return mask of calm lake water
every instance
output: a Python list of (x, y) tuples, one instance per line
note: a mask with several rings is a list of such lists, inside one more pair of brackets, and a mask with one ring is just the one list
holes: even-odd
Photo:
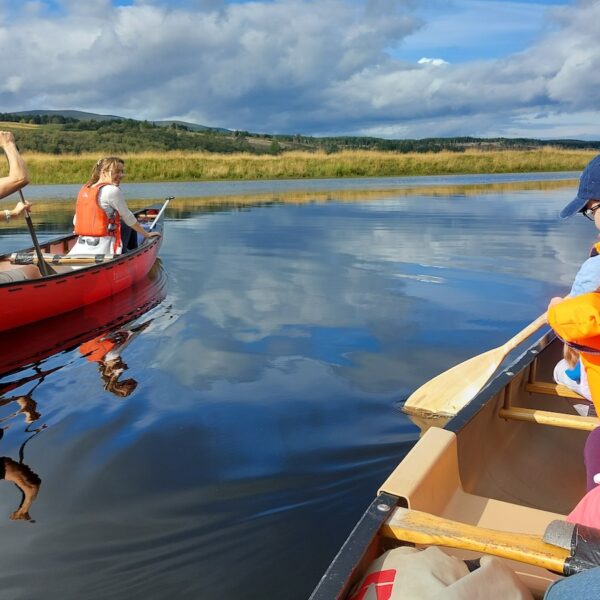
[[(560, 223), (556, 213), (576, 192), (572, 174), (419, 179), (124, 186), (128, 198), (176, 197), (167, 211), (160, 262), (141, 286), (108, 302), (1, 337), (0, 418), (0, 455), (40, 490), (25, 520), (10, 520), (22, 497), (10, 481), (0, 482), (0, 599), (11, 599), (298, 599), (306, 598), (382, 481), (418, 438), (418, 429), (400, 412), (401, 401), (430, 377), (471, 356), (501, 344), (542, 312), (551, 296), (564, 293), (595, 238), (593, 224), (579, 217)], [(69, 232), (73, 187), (43, 187), (25, 190), (37, 203), (34, 220), (40, 240)], [(0, 254), (31, 245), (23, 221), (0, 227)], [(121, 369), (110, 371), (106, 365), (113, 356)]]

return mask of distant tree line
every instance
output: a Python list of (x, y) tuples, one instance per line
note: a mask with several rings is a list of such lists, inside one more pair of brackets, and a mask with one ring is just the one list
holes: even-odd
[(406, 153), (413, 152), (419, 153), (448, 151), (461, 152), (471, 148), (488, 149), (534, 149), (546, 146), (575, 149), (600, 149), (600, 141), (564, 140), (542, 140), (523, 138), (490, 138), (456, 137), (395, 140), (361, 136), (315, 137), (298, 134), (290, 135), (276, 135), (211, 129), (195, 131), (180, 123), (159, 124), (131, 119), (83, 120), (58, 114), (35, 114), (29, 115), (6, 113), (0, 113), (0, 121), (7, 123), (40, 125), (37, 127), (22, 127), (17, 129), (19, 146), (22, 150), (56, 154), (77, 154), (89, 152), (118, 153), (150, 151), (202, 151), (220, 153), (278, 154), (290, 150), (321, 151), (332, 153), (348, 150), (373, 150)]

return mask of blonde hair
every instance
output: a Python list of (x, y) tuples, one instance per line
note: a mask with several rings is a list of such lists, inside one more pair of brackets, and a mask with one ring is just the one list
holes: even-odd
[(85, 186), (90, 187), (96, 183), (100, 178), (101, 174), (106, 171), (109, 171), (116, 167), (117, 165), (124, 166), (124, 160), (118, 157), (114, 156), (110, 156), (99, 159), (95, 165), (94, 165), (90, 179), (85, 183)]

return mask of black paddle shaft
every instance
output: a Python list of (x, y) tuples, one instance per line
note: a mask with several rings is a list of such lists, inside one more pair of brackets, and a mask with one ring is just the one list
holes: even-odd
[[(34, 246), (38, 259), (38, 267), (42, 275), (45, 276), (56, 274), (56, 271), (45, 262), (41, 250), (29, 212), (26, 208), (25, 213), (25, 218)], [(18, 191), (22, 202), (25, 203), (25, 199), (21, 190)]]

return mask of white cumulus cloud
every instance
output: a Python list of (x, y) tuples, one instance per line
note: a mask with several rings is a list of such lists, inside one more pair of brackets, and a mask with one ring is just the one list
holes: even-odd
[[(53, 109), (73, 108), (147, 119), (180, 118), (214, 126), (278, 133), (401, 135), (408, 138), (441, 135), (514, 135), (551, 136), (555, 130), (570, 137), (600, 137), (600, 120), (595, 100), (600, 94), (600, 50), (594, 25), (600, 20), (600, 1), (581, 1), (567, 7), (547, 7), (546, 26), (528, 47), (500, 58), (472, 59), (457, 62), (439, 54), (421, 54), (421, 60), (403, 59), (402, 48), (412, 36), (428, 29), (418, 9), (427, 3), (412, 0), (283, 0), (231, 3), (216, 0), (136, 1), (130, 6), (114, 6), (107, 0), (61, 0), (59, 10), (42, 0), (17, 4), (0, 0), (0, 51), (5, 58), (0, 64), (0, 110)], [(455, 0), (483, 10), (485, 3), (474, 0)], [(579, 122), (571, 136), (560, 123)], [(486, 3), (498, 7), (512, 3), (498, 1)]]
[(431, 65), (436, 66), (446, 65), (450, 63), (440, 58), (433, 58), (423, 57), (418, 60), (418, 64), (427, 64)]

